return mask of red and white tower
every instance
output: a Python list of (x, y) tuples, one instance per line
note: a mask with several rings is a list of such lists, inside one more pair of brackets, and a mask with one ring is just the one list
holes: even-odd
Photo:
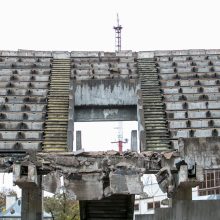
[(118, 127), (114, 128), (118, 130), (117, 139), (119, 140), (112, 142), (110, 143), (117, 143), (118, 145), (118, 150), (121, 154), (123, 151), (123, 144), (126, 143), (127, 143), (127, 139), (123, 140), (123, 122), (119, 121), (121, 122), (118, 122)]

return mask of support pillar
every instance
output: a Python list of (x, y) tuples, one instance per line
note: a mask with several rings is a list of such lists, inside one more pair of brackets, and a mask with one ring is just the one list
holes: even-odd
[(81, 131), (76, 131), (76, 151), (83, 149), (82, 148), (81, 134)]
[[(36, 166), (32, 164), (26, 165), (14, 164), (13, 167), (13, 180), (14, 184), (19, 186), (22, 190), (22, 194), (21, 213), (21, 220), (41, 220), (43, 219), (42, 208), (43, 207), (42, 202), (42, 176), (38, 175)], [(33, 161), (35, 159), (35, 155), (32, 151), (32, 153), (30, 157)]]
[(188, 172), (188, 166), (186, 165), (181, 165), (180, 168), (177, 179), (178, 181), (178, 186), (176, 192), (174, 193), (172, 203), (173, 205), (177, 203), (179, 199), (180, 200), (184, 200), (187, 201), (192, 200), (192, 186), (190, 182), (189, 183)]
[(137, 152), (137, 130), (132, 130), (131, 133), (131, 151), (133, 152)]
[(43, 206), (42, 201), (43, 203), (42, 196), (42, 190), (41, 186), (42, 185), (38, 186), (34, 184), (33, 185), (23, 186), (22, 189), (22, 197), (21, 216), (21, 220), (42, 220), (43, 218), (43, 213), (42, 208)]
[(175, 193), (173, 198), (174, 202), (176, 200), (192, 200), (192, 187), (190, 186), (184, 186), (186, 187), (182, 187), (178, 188), (177, 192)]

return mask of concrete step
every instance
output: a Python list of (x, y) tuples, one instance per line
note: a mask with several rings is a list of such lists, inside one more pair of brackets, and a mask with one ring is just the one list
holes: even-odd
[(156, 66), (156, 64), (153, 59), (138, 59), (138, 72), (140, 76), (140, 80), (142, 93), (142, 97), (144, 112), (146, 139), (147, 149), (160, 150), (162, 149), (165, 150), (169, 149), (171, 146), (169, 138), (169, 133), (168, 131), (165, 110), (163, 102), (158, 72)]
[(44, 135), (44, 137), (47, 143), (48, 142), (52, 142), (57, 141), (65, 143), (67, 142), (67, 135), (65, 136), (61, 134), (48, 134)]
[(69, 89), (71, 70), (71, 63), (70, 59), (62, 60), (64, 59), (54, 59), (53, 62), (51, 75), (50, 80), (50, 87), (48, 91), (49, 95), (48, 94), (47, 117), (45, 124), (43, 150), (47, 152), (53, 151), (57, 151), (61, 152), (67, 150), (67, 133), (68, 125), (69, 103)]
[(158, 133), (155, 132), (153, 133), (147, 133), (146, 135), (146, 139), (150, 138), (151, 137), (159, 138), (163, 139), (166, 138), (164, 139), (169, 139), (169, 134), (168, 133), (160, 132), (156, 132)]
[(147, 139), (146, 142), (148, 144), (170, 144), (170, 140), (169, 139), (165, 140), (154, 139), (152, 140)]
[(164, 145), (158, 146), (154, 146), (148, 145), (150, 146), (146, 146), (147, 150), (150, 151), (157, 151), (158, 152), (163, 151), (167, 151), (171, 149), (171, 145)]
[(63, 134), (63, 135), (67, 134), (67, 132), (63, 130), (48, 130), (48, 131), (44, 133), (46, 134)]
[(59, 145), (46, 145), (44, 146), (43, 147), (43, 151), (46, 152), (63, 152), (67, 151), (68, 147), (67, 146), (63, 147), (62, 147)]

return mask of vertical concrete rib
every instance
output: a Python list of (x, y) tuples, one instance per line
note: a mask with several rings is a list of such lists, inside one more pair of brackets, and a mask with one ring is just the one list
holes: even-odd
[(171, 145), (169, 137), (169, 133), (168, 131), (166, 117), (163, 104), (162, 99), (161, 91), (157, 72), (156, 65), (153, 58), (143, 58), (138, 60), (138, 69), (140, 80), (142, 95), (143, 106), (144, 112), (145, 127), (146, 139), (146, 146), (147, 150), (158, 151), (167, 150), (171, 148)]
[(44, 139), (43, 146), (43, 150), (49, 152), (58, 152), (67, 151), (68, 149), (67, 137), (68, 129), (69, 102), (69, 93), (70, 81), (71, 67), (71, 63), (70, 59), (54, 59), (53, 62), (52, 72), (50, 82), (50, 86), (48, 98), (47, 114), (47, 118), (45, 124)]

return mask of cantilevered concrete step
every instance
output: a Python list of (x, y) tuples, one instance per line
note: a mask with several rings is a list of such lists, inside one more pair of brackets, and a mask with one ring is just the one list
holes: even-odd
[(71, 71), (71, 63), (70, 59), (54, 59), (53, 62), (52, 71), (50, 79), (50, 85), (48, 98), (47, 113), (47, 118), (45, 124), (43, 150), (47, 152), (51, 152), (56, 151), (57, 152), (67, 151), (67, 136), (68, 122), (69, 100), (69, 87)]
[(156, 65), (153, 59), (138, 59), (138, 70), (140, 78), (141, 87), (142, 93), (142, 97), (144, 112), (145, 125), (146, 139), (146, 144), (147, 150), (151, 150), (158, 151), (167, 150), (171, 148), (171, 143), (169, 139), (169, 134), (167, 126), (165, 111), (164, 105), (162, 101), (162, 97), (160, 85), (158, 78), (159, 78), (157, 72)]

